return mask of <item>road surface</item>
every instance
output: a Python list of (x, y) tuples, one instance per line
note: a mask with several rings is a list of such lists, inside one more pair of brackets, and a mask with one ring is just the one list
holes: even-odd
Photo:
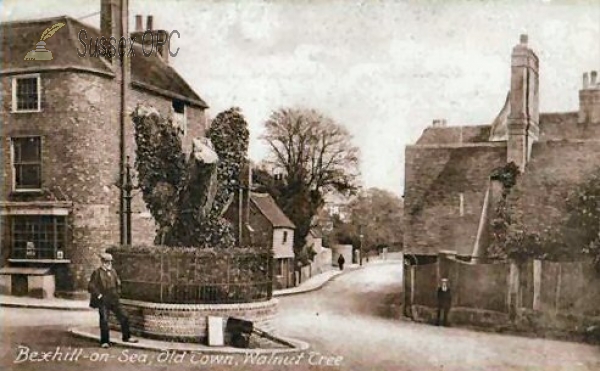
[[(107, 350), (99, 349), (96, 343), (71, 337), (66, 331), (69, 326), (94, 324), (98, 321), (96, 313), (7, 308), (0, 309), (2, 324), (0, 344), (2, 351), (0, 365), (3, 370), (166, 370), (180, 371), (205, 369), (218, 370), (391, 370), (544, 370), (555, 371), (600, 370), (600, 347), (576, 343), (475, 332), (458, 328), (439, 328), (400, 319), (400, 270), (397, 264), (369, 264), (365, 268), (339, 276), (319, 291), (281, 298), (277, 324), (282, 334), (304, 340), (311, 344), (311, 349), (292, 358), (250, 358), (244, 355), (226, 359), (211, 358), (203, 354), (172, 355), (149, 351), (135, 351), (117, 347)], [(56, 361), (47, 353), (45, 361), (40, 353), (32, 360), (20, 361), (33, 352), (55, 352), (57, 346), (61, 347), (61, 351), (80, 350), (88, 359)], [(92, 360), (93, 355), (111, 357)], [(287, 361), (289, 366), (277, 364)]]

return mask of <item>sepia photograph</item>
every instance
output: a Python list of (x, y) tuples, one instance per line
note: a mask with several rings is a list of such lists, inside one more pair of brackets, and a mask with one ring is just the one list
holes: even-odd
[(0, 141), (0, 369), (19, 371), (288, 370), (375, 371), (600, 371), (600, 6), (598, 0), (5, 0), (0, 1)]

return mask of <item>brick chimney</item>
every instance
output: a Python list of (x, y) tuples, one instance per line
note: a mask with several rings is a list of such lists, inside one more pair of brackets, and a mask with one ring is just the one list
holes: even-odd
[(539, 61), (537, 56), (528, 46), (528, 35), (521, 35), (520, 42), (513, 48), (511, 58), (511, 79), (510, 102), (510, 111), (507, 122), (508, 133), (507, 152), (507, 162), (514, 162), (523, 172), (531, 155), (532, 144), (539, 138)]
[(600, 82), (598, 79), (597, 71), (593, 71), (589, 73), (584, 73), (583, 78), (583, 84), (582, 88), (579, 92), (579, 100), (580, 104), (579, 111), (579, 123), (600, 123)]
[(146, 21), (146, 29), (144, 30), (142, 25), (143, 23), (143, 19), (141, 15), (136, 15), (136, 27), (135, 31), (131, 33), (131, 37), (135, 39), (135, 43), (143, 46), (145, 52), (150, 58), (150, 54), (157, 56), (167, 63), (169, 58), (169, 46), (168, 42), (169, 38), (169, 33), (165, 30), (154, 30), (154, 19), (152, 15), (148, 15)]
[[(101, 0), (100, 27), (101, 35), (109, 39), (112, 35), (118, 42), (123, 35), (127, 34), (127, 24), (123, 24), (121, 17), (122, 15), (121, 10), (127, 6), (127, 0)], [(107, 59), (112, 62), (111, 58)], [(124, 25), (125, 30), (122, 29)]]

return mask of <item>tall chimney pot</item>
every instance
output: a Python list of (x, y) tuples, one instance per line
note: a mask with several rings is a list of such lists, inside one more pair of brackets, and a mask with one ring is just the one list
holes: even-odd
[(583, 89), (585, 89), (589, 88), (589, 77), (587, 72), (583, 74)]
[(528, 35), (526, 34), (521, 34), (520, 37), (520, 43), (523, 44), (527, 44), (528, 42)]
[(152, 15), (148, 15), (147, 18), (147, 24), (146, 29), (149, 30), (153, 30), (153, 17)]
[(135, 18), (135, 30), (136, 32), (143, 31), (143, 19), (142, 15), (136, 15)]
[(594, 88), (596, 86), (597, 82), (597, 71), (592, 71), (591, 74), (591, 84)]

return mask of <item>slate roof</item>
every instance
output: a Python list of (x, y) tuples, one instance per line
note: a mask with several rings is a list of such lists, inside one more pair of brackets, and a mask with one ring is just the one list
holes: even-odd
[(547, 228), (559, 228), (566, 211), (566, 201), (570, 194), (594, 171), (600, 166), (600, 140), (582, 140), (539, 142), (533, 144), (531, 159), (524, 174), (521, 175), (509, 196), (509, 201), (523, 217), (522, 219), (525, 224), (534, 230), (543, 231)]
[[(406, 150), (405, 197), (404, 218), (405, 222), (404, 245), (407, 252), (421, 254), (436, 254), (441, 250), (454, 250), (460, 255), (471, 256), (477, 234), (478, 225), (489, 180), (492, 170), (506, 163), (506, 142), (497, 142), (471, 146), (448, 147), (450, 146), (432, 147), (408, 146)], [(464, 196), (464, 215), (460, 215), (460, 193)]]
[[(83, 51), (83, 46), (79, 39), (79, 33), (82, 29), (86, 30), (88, 43), (91, 38), (95, 39), (100, 36), (100, 30), (94, 27), (67, 16), (62, 16), (47, 19), (7, 22), (0, 23), (0, 36), (2, 56), (1, 74), (36, 72), (43, 70), (77, 70), (114, 76), (110, 63), (103, 58), (88, 57), (79, 57), (77, 50)], [(190, 104), (204, 108), (209, 107), (173, 68), (154, 54), (148, 57), (143, 56), (140, 44), (136, 44), (134, 48), (134, 55), (131, 60), (131, 75), (132, 85), (159, 94), (183, 100)], [(66, 25), (60, 29), (51, 37), (46, 40), (46, 48), (52, 52), (54, 58), (49, 61), (24, 60), (25, 54), (34, 49), (44, 30), (60, 21)]]
[(253, 203), (258, 209), (269, 221), (274, 227), (278, 228), (288, 228), (295, 229), (295, 226), (290, 220), (283, 212), (276, 203), (274, 199), (267, 193), (263, 193), (251, 192), (250, 198)]
[(486, 142), (489, 140), (491, 125), (480, 125), (476, 126), (460, 126), (438, 127), (429, 127), (424, 130), (421, 136), (416, 143), (418, 145), (433, 145), (461, 143), (477, 143)]

